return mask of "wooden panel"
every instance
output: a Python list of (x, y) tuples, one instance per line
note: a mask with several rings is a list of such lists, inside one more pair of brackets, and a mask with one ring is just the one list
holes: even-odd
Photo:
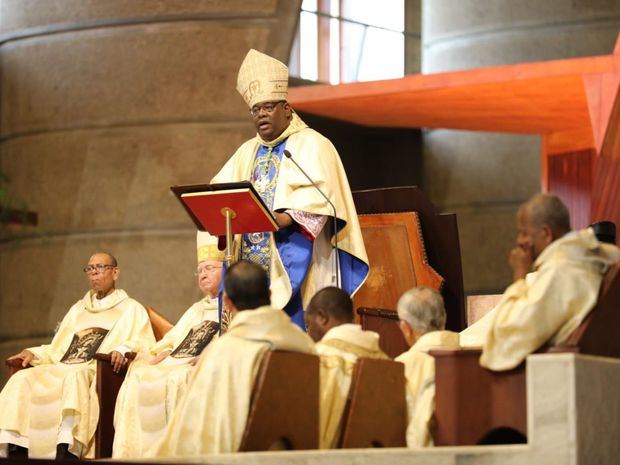
[(293, 88), (289, 90), (289, 101), (297, 110), (365, 125), (384, 127), (430, 127), (518, 133), (545, 133), (590, 127), (590, 111), (584, 86), (583, 76), (617, 71), (620, 55), (602, 56), (510, 65), (434, 74), (418, 74), (390, 80), (344, 84), (333, 86), (322, 85)]
[[(616, 89), (610, 118), (600, 154), (597, 160), (592, 195), (592, 221), (610, 220), (620, 227), (620, 106), (620, 97)], [(607, 97), (612, 100), (612, 95)]]
[(590, 224), (590, 197), (592, 190), (592, 173), (595, 154), (593, 149), (574, 152), (548, 155), (547, 163), (548, 171), (548, 190), (561, 198), (568, 208), (571, 214), (571, 224), (573, 228), (580, 229)]
[(95, 459), (112, 457), (112, 452), (114, 436), (114, 428), (113, 423), (116, 400), (127, 371), (127, 366), (118, 373), (114, 373), (110, 360), (110, 354), (96, 354), (97, 363), (96, 386), (100, 412), (95, 435)]
[(256, 380), (246, 427), (239, 451), (261, 451), (279, 449), (317, 449), (319, 441), (319, 360), (317, 356), (308, 354), (280, 351), (266, 352)]
[(341, 448), (402, 447), (406, 447), (407, 408), (405, 396), (405, 386), (404, 365), (393, 361), (360, 358), (354, 368), (351, 385), (347, 402), (343, 416), (343, 426), (340, 444)]
[(415, 212), (358, 215), (370, 266), (370, 272), (367, 280), (354, 297), (354, 307), (371, 307), (391, 309), (395, 309), (399, 298), (406, 291), (417, 285), (425, 285), (439, 290), (443, 283), (443, 278), (428, 264), (418, 216)]
[(380, 336), (380, 347), (389, 357), (394, 358), (409, 349), (409, 348), (399, 327), (399, 319), (397, 313), (392, 310), (369, 308), (358, 308), (357, 313), (362, 329), (377, 332)]
[(466, 319), (460, 247), (456, 215), (440, 213), (421, 190), (415, 186), (399, 187), (367, 190), (353, 192), (356, 208), (359, 215), (390, 212), (397, 213), (415, 211), (418, 215), (427, 254), (428, 263), (445, 279), (441, 292), (444, 299), (447, 313), (447, 329), (458, 332), (466, 327)]
[(494, 372), (479, 366), (480, 350), (467, 350), (433, 351), (429, 353), (435, 357), (436, 386), (435, 409), (436, 427), (434, 437), (435, 445), (474, 445), (483, 442), (491, 432), (500, 428), (508, 428), (526, 437), (527, 435), (525, 368), (524, 364), (513, 370), (502, 372)]

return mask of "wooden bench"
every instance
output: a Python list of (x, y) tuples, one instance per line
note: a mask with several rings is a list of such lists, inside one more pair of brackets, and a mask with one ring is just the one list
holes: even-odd
[(253, 389), (248, 418), (239, 451), (295, 450), (308, 449), (317, 449), (319, 445), (319, 360), (316, 355), (283, 351), (269, 351), (264, 355)]
[[(525, 363), (510, 371), (496, 372), (483, 368), (479, 365), (480, 349), (464, 349), (460, 350), (434, 350), (429, 353), (435, 357), (436, 387), (435, 406), (436, 430), (434, 436), (435, 445), (473, 445), (478, 444), (526, 442), (527, 435)], [(541, 348), (538, 353), (576, 352), (593, 355), (620, 358), (620, 339), (617, 335), (617, 329), (620, 325), (620, 264), (616, 264), (608, 270), (602, 282), (597, 303), (562, 346)]]
[(342, 428), (339, 444), (339, 448), (402, 447), (406, 447), (407, 409), (405, 391), (406, 384), (403, 364), (389, 360), (383, 360), (360, 358), (355, 365), (346, 406), (343, 413)]

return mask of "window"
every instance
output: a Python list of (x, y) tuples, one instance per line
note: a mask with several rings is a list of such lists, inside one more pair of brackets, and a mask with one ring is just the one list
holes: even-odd
[(303, 0), (298, 30), (291, 54), (290, 66), (291, 74), (306, 79), (333, 83), (375, 80), (402, 77), (404, 73), (404, 0)]

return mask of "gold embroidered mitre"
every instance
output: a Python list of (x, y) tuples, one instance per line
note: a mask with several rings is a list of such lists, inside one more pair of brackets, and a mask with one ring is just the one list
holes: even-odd
[(206, 260), (223, 261), (225, 256), (225, 252), (218, 249), (218, 237), (210, 235), (208, 232), (198, 231), (197, 234), (197, 262), (199, 263)]
[(288, 91), (288, 67), (281, 62), (271, 57), (256, 50), (251, 49), (247, 54), (239, 70), (237, 81), (237, 90), (251, 109), (255, 104), (268, 101), (281, 101), (287, 99)]

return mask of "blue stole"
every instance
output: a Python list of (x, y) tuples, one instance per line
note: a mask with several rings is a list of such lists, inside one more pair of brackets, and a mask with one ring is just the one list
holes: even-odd
[[(292, 290), (292, 297), (283, 309), (290, 317), (292, 321), (305, 331), (304, 313), (302, 301), (301, 286), (305, 279), (311, 263), (313, 248), (313, 241), (309, 239), (295, 227), (287, 227), (274, 232), (274, 240), (280, 257), (289, 278)], [(250, 181), (269, 209), (273, 209), (273, 204), (278, 176), (286, 140), (271, 148), (261, 145), (256, 154)], [(253, 233), (243, 235), (241, 241), (241, 259), (246, 259), (261, 266), (270, 275), (271, 252), (270, 243), (271, 233)], [(341, 288), (350, 295), (358, 288), (368, 273), (368, 267), (364, 262), (342, 250), (339, 250)], [(344, 226), (343, 222), (339, 221), (339, 230)]]

